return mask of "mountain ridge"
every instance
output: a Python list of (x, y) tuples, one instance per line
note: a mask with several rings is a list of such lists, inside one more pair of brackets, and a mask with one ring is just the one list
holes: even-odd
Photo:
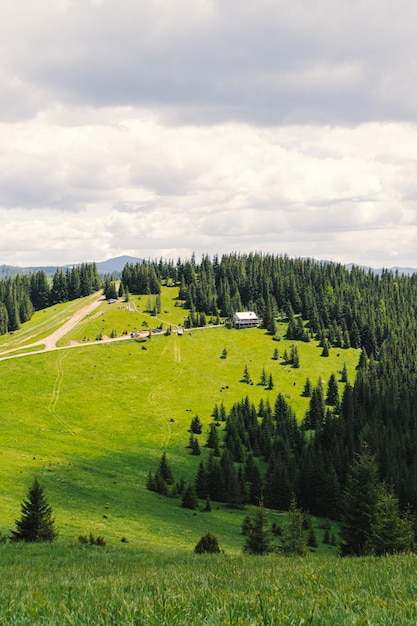
[[(71, 268), (82, 263), (73, 263), (75, 264), (55, 265), (27, 266), (15, 266), (4, 264), (0, 264), (0, 279), (19, 274), (30, 274), (39, 271), (44, 271), (48, 275), (53, 275), (57, 269), (62, 269)], [(96, 262), (97, 269), (100, 274), (108, 274), (121, 272), (127, 263), (141, 263), (143, 259), (126, 255), (123, 255), (111, 258), (101, 262)]]
[[(48, 276), (52, 276), (58, 268), (65, 270), (81, 264), (82, 263), (72, 263), (74, 264), (56, 265), (24, 266), (16, 266), (4, 264), (0, 264), (0, 280), (18, 274), (33, 273), (37, 271), (44, 271)], [(143, 263), (144, 259), (127, 255), (121, 255), (100, 262), (96, 262), (98, 272), (102, 275), (122, 272), (124, 266), (128, 263), (132, 264)], [(370, 266), (362, 265), (355, 263), (348, 263), (343, 266), (350, 271), (354, 266), (367, 271), (371, 271), (379, 276), (385, 271), (407, 275), (411, 275), (417, 272), (417, 268), (396, 266), (392, 267), (387, 267), (373, 268)], [(318, 261), (320, 263), (327, 263), (333, 261)]]

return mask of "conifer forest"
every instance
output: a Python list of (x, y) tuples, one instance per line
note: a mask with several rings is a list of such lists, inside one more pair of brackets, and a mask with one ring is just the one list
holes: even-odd
[[(205, 325), (209, 319), (228, 322), (236, 311), (255, 311), (266, 331), (273, 337), (277, 318), (287, 321), (287, 338), (302, 341), (318, 340), (324, 350), (338, 350), (343, 365), (343, 350), (352, 347), (361, 350), (355, 380), (347, 380), (343, 368), (329, 383), (328, 393), (324, 394), (320, 380), (306, 380), (305, 393), (310, 399), (306, 416), (295, 416), (283, 396), (278, 394), (272, 405), (264, 401), (255, 407), (244, 397), (227, 412), (220, 406), (213, 406), (213, 421), (226, 421), (223, 447), (219, 450), (214, 430), (207, 444), (212, 450), (208, 463), (200, 463), (194, 486), (198, 497), (229, 503), (238, 507), (247, 502), (255, 504), (262, 498), (267, 507), (288, 510), (294, 493), (298, 505), (313, 514), (335, 519), (342, 517), (342, 501), (350, 469), (357, 455), (367, 447), (376, 460), (379, 481), (391, 487), (402, 511), (416, 514), (417, 504), (417, 277), (386, 271), (379, 274), (353, 266), (349, 269), (339, 264), (260, 253), (242, 254), (236, 253), (183, 261), (147, 261), (126, 265), (117, 280), (119, 293), (158, 294), (162, 283), (179, 289), (179, 299), (189, 311), (185, 324), (190, 327)], [(94, 265), (84, 264), (64, 273), (58, 269), (50, 285), (43, 272), (8, 278), (0, 282), (0, 334), (12, 331), (39, 309), (93, 292), (101, 285)], [(109, 298), (114, 289), (114, 277), (106, 277), (103, 290)], [(167, 490), (163, 480), (155, 487), (158, 477), (151, 474), (149, 488)], [(345, 382), (342, 394), (338, 388), (338, 380)]]

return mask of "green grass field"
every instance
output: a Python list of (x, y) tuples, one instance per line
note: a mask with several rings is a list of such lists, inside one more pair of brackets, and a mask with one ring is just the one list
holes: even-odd
[[(39, 477), (54, 511), (59, 538), (54, 545), (0, 544), (0, 624), (80, 624), (207, 625), (354, 624), (417, 624), (415, 555), (378, 559), (337, 559), (337, 549), (323, 544), (319, 520), (314, 521), (319, 548), (304, 559), (277, 556), (253, 557), (242, 554), (241, 524), (246, 512), (215, 504), (211, 512), (183, 510), (178, 500), (157, 495), (145, 489), (146, 475), (157, 467), (162, 451), (166, 451), (176, 479), (193, 480), (200, 458), (191, 456), (187, 448), (191, 418), (198, 414), (205, 427), (199, 441), (204, 444), (214, 405), (223, 402), (227, 410), (247, 395), (257, 405), (262, 397), (273, 403), (281, 391), (302, 420), (309, 402), (301, 395), (307, 376), (314, 386), (320, 378), (325, 386), (332, 372), (338, 373), (346, 362), (350, 381), (354, 381), (358, 350), (331, 350), (329, 358), (320, 357), (321, 349), (315, 342), (298, 344), (300, 369), (283, 364), (282, 356), (294, 343), (284, 340), (285, 325), (279, 325), (280, 341), (274, 341), (261, 329), (236, 331), (221, 326), (187, 331), (181, 336), (160, 334), (141, 341), (129, 338), (133, 329), (179, 326), (188, 312), (177, 304), (175, 288), (162, 290), (162, 311), (157, 320), (147, 313), (147, 296), (133, 298), (130, 311), (120, 303), (101, 305), (59, 342), (59, 351), (37, 352), (30, 344), (46, 337), (93, 297), (39, 312), (16, 333), (0, 338), (0, 359), (11, 349), (32, 354), (0, 362), (0, 442), (3, 459), (0, 468), (0, 530), (7, 535), (20, 513), (20, 505), (35, 475)], [(224, 554), (200, 557), (192, 553), (197, 541), (208, 529), (216, 534)], [(106, 538), (106, 547), (80, 545), (76, 539), (91, 532)], [(274, 377), (274, 390), (268, 390), (258, 384), (263, 369)], [(98, 335), (108, 337), (114, 331), (122, 341), (93, 343)], [(253, 385), (241, 382), (245, 364), (251, 373)], [(269, 521), (282, 521), (283, 513), (268, 511)], [(279, 361), (272, 360), (275, 347), (279, 352)], [(226, 347), (227, 359), (219, 358)]]
[(56, 626), (78, 625), (205, 626), (298, 626), (310, 624), (324, 626), (413, 626), (417, 620), (417, 584), (415, 555), (380, 558), (340, 559), (316, 556), (299, 559), (274, 556), (259, 557), (220, 555), (199, 556), (178, 551), (161, 552), (157, 550), (109, 548), (34, 544), (0, 546), (0, 624)]
[[(208, 516), (200, 512), (196, 515), (180, 508), (178, 500), (164, 499), (145, 489), (147, 473), (156, 469), (162, 450), (166, 451), (176, 479), (193, 480), (200, 459), (189, 454), (187, 448), (191, 418), (198, 414), (206, 429), (200, 440), (204, 444), (214, 405), (222, 401), (227, 409), (247, 395), (257, 405), (262, 397), (274, 403), (278, 392), (283, 393), (302, 420), (309, 401), (301, 395), (307, 375), (315, 385), (319, 378), (325, 382), (346, 363), (352, 381), (358, 357), (356, 350), (332, 350), (329, 358), (320, 357), (321, 350), (314, 342), (298, 344), (301, 367), (296, 369), (272, 359), (274, 348), (281, 354), (293, 344), (283, 339), (277, 343), (261, 329), (237, 330), (218, 327), (185, 331), (183, 336), (159, 334), (144, 342), (130, 339), (88, 346), (87, 338), (95, 341), (97, 334), (109, 335), (114, 328), (118, 335), (141, 327), (144, 320), (151, 329), (161, 322), (143, 311), (138, 303), (130, 312), (119, 303), (111, 305), (104, 303), (59, 342), (64, 346), (79, 340), (80, 347), (30, 355), (0, 362), (1, 390), (0, 400), (2, 464), (0, 470), (1, 527), (6, 532), (20, 512), (19, 506), (35, 474), (41, 479), (54, 510), (61, 541), (73, 540), (80, 534), (91, 532), (103, 534), (110, 544), (125, 536), (135, 545), (147, 547), (163, 544), (165, 548), (191, 548), (207, 528), (215, 532), (227, 551), (240, 552), (242, 543), (239, 531), (243, 513), (222, 506)], [(48, 334), (45, 321), (49, 319), (52, 331), (75, 310), (74, 302), (37, 313), (29, 323), (0, 343), (0, 350), (19, 347), (19, 339), (28, 350), (28, 336), (34, 341)], [(162, 318), (166, 326), (180, 323), (187, 312), (176, 304), (176, 290), (165, 288), (162, 294)], [(274, 389), (269, 391), (258, 384), (263, 368), (274, 377)], [(241, 382), (245, 364), (249, 368), (254, 384), (248, 385)], [(226, 359), (219, 358), (224, 348), (228, 350)]]

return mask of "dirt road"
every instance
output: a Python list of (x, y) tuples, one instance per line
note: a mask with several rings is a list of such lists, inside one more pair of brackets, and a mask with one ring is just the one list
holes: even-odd
[[(87, 343), (73, 343), (69, 346), (61, 347), (57, 347), (57, 342), (75, 327), (81, 320), (92, 312), (102, 304), (105, 300), (104, 296), (100, 295), (97, 299), (83, 307), (75, 313), (61, 326), (47, 337), (41, 340), (26, 345), (25, 348), (29, 351), (21, 352), (22, 347), (17, 347), (4, 352), (0, 357), (0, 361), (8, 359), (21, 357), (36, 354), (40, 352), (65, 349), (95, 344), (99, 344), (105, 342), (118, 341), (130, 338), (130, 336), (125, 336), (113, 338), (104, 338), (101, 340)], [(40, 347), (42, 349), (34, 351), (33, 348)]]

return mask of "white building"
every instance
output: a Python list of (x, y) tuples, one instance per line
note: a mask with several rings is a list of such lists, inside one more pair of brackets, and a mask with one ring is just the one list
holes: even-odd
[(259, 319), (256, 314), (252, 311), (248, 311), (246, 312), (235, 312), (234, 317), (233, 315), (234, 326), (239, 329), (244, 328), (249, 328), (258, 327)]

